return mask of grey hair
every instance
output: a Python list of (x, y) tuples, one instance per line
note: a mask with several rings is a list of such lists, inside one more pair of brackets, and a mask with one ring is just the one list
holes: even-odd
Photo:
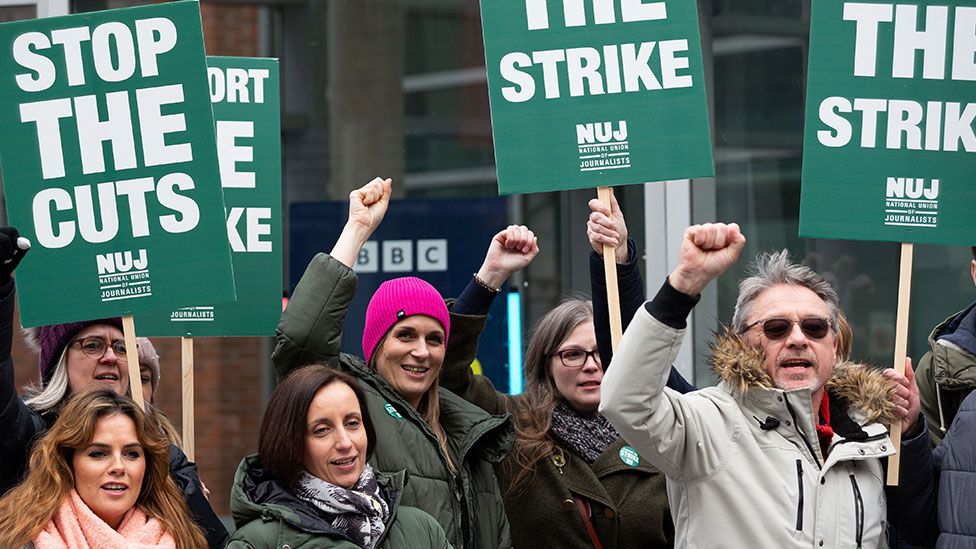
[(836, 331), (838, 323), (839, 300), (837, 292), (823, 277), (807, 266), (792, 262), (788, 250), (784, 249), (779, 252), (767, 252), (757, 256), (751, 268), (753, 275), (741, 280), (739, 284), (739, 293), (732, 321), (733, 328), (738, 332), (744, 331), (753, 304), (762, 292), (774, 286), (783, 284), (801, 286), (811, 290), (827, 304), (830, 316), (831, 328)]
[(69, 391), (67, 367), (67, 354), (68, 346), (65, 346), (60, 358), (56, 364), (51, 378), (45, 386), (42, 380), (28, 387), (25, 392), (24, 404), (40, 414), (44, 414), (60, 406), (67, 396)]

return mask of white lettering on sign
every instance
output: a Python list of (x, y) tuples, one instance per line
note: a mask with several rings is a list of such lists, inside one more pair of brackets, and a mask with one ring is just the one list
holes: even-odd
[[(925, 7), (924, 28), (919, 29), (918, 6), (909, 4), (881, 4), (848, 2), (843, 5), (843, 20), (855, 22), (854, 76), (875, 77), (878, 70), (879, 44), (892, 43), (890, 75), (894, 78), (915, 78), (918, 73), (916, 65), (917, 54), (921, 52), (921, 78), (926, 79), (943, 80), (947, 78), (946, 63), (947, 49), (953, 53), (948, 78), (960, 81), (976, 81), (976, 7), (968, 6), (954, 7), (952, 37), (949, 36), (949, 7), (933, 5)], [(893, 33), (893, 38), (890, 42), (881, 38), (882, 33)]]
[[(88, 27), (76, 27), (51, 31), (50, 37), (41, 32), (31, 31), (18, 36), (13, 42), (13, 56), (18, 65), (32, 72), (16, 74), (15, 81), (20, 89), (27, 92), (40, 92), (48, 89), (56, 82), (57, 72), (53, 61), (42, 53), (59, 45), (64, 60), (68, 86), (87, 85), (89, 76), (85, 74), (85, 56), (88, 55), (98, 77), (105, 82), (119, 82), (134, 76), (137, 64), (142, 78), (158, 76), (158, 57), (174, 48), (177, 42), (177, 31), (171, 20), (164, 18), (149, 18), (135, 21), (135, 37), (128, 25), (118, 22), (109, 22), (98, 25), (92, 30)], [(82, 46), (89, 41), (91, 46)]]
[[(66, 98), (24, 103), (20, 105), (21, 122), (35, 124), (37, 134), (43, 180), (64, 177), (65, 171), (61, 132), (64, 119), (74, 119), (84, 174), (101, 173), (106, 171), (103, 142), (111, 142), (113, 154), (113, 169), (122, 170), (136, 167), (135, 148), (128, 91), (106, 93), (107, 116), (104, 121), (99, 116), (96, 95), (76, 96), (73, 101)], [(145, 166), (156, 166), (193, 161), (190, 143), (173, 143), (176, 138), (167, 135), (186, 131), (186, 122), (184, 113), (162, 114), (161, 107), (184, 102), (183, 85), (178, 84), (135, 90), (136, 101), (142, 148), (142, 161)]]
[[(194, 189), (193, 181), (187, 174), (173, 173), (162, 177), (157, 184), (150, 178), (98, 183), (94, 194), (91, 184), (73, 187), (73, 195), (66, 190), (58, 188), (45, 189), (35, 194), (32, 205), (35, 234), (38, 242), (45, 248), (62, 248), (72, 243), (78, 233), (88, 243), (102, 243), (113, 239), (119, 234), (120, 224), (118, 201), (119, 197), (125, 197), (128, 205), (129, 223), (132, 237), (149, 236), (150, 226), (146, 205), (146, 195), (154, 190), (159, 204), (175, 213), (158, 216), (158, 225), (168, 233), (183, 233), (194, 229), (199, 222), (200, 216), (196, 201), (175, 191), (186, 191)], [(74, 211), (75, 215), (60, 215), (55, 219), (55, 213)], [(97, 209), (95, 203), (95, 193), (98, 201)]]
[(817, 131), (818, 142), (829, 147), (842, 147), (847, 145), (853, 137), (853, 123), (845, 114), (858, 113), (860, 120), (860, 146), (864, 148), (874, 148), (879, 146), (877, 137), (881, 120), (884, 119), (884, 148), (891, 149), (976, 152), (976, 131), (973, 124), (976, 119), (976, 103), (969, 103), (929, 101), (924, 105), (914, 101), (855, 98), (853, 103), (845, 97), (826, 97), (820, 104), (819, 113), (820, 120), (831, 129)]
[[(271, 234), (271, 208), (259, 207), (231, 207), (226, 220), (229, 240), (232, 251), (252, 253), (257, 252), (272, 252), (272, 242), (260, 239)], [(238, 226), (242, 218), (245, 220), (245, 236), (246, 240), (241, 238)]]
[(255, 172), (251, 171), (237, 171), (237, 162), (253, 162), (253, 147), (237, 143), (239, 138), (254, 138), (254, 121), (224, 121), (216, 121), (217, 148), (222, 188), (255, 188), (256, 184)]
[(440, 271), (446, 271), (448, 266), (447, 263), (447, 239), (421, 239), (417, 241), (417, 271), (421, 272)]
[[(586, 3), (591, 5), (594, 16), (594, 24), (611, 24), (617, 21), (615, 10), (615, 0), (565, 0), (561, 0), (563, 7), (564, 21), (566, 27), (586, 26), (587, 22), (586, 15)], [(665, 2), (657, 1), (647, 2), (643, 0), (620, 0), (622, 22), (630, 22), (660, 20), (667, 18)], [(549, 0), (525, 0), (528, 30), (550, 29), (548, 10), (549, 6)]]
[(269, 69), (252, 69), (230, 68), (224, 70), (214, 67), (208, 67), (208, 75), (212, 102), (245, 103), (254, 103), (259, 104), (264, 103), (265, 91), (265, 82), (270, 74)]
[(534, 67), (541, 67), (543, 85), (546, 99), (557, 99), (563, 95), (559, 85), (560, 75), (564, 73), (569, 85), (569, 96), (598, 95), (693, 87), (692, 75), (678, 73), (689, 68), (688, 43), (686, 39), (634, 44), (608, 45), (599, 50), (591, 47), (536, 51), (529, 55), (523, 52), (511, 52), (502, 57), (500, 64), (501, 76), (514, 86), (502, 87), (502, 97), (511, 102), (523, 102), (532, 99), (536, 92), (536, 77), (527, 71)]

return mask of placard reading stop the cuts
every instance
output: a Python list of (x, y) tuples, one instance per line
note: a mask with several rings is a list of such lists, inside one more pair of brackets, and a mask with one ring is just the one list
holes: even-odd
[(0, 88), (0, 153), (10, 222), (33, 241), (33, 249), (18, 270), (22, 323), (27, 326), (95, 318), (202, 303), (220, 303), (234, 300), (234, 289), (219, 176), (198, 2), (189, 1), (0, 25)]
[(643, 0), (481, 0), (481, 4), (499, 192), (503, 194), (548, 191), (707, 176), (713, 175), (709, 124), (706, 106), (696, 3)]

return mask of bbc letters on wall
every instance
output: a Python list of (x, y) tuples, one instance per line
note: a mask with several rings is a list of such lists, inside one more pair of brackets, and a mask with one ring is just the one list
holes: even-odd
[(281, 310), (282, 284), (281, 173), (279, 77), (278, 60), (234, 57), (207, 57), (208, 74), (216, 131), (220, 177), (226, 208), (226, 230), (232, 253), (237, 302), (217, 305), (199, 305), (156, 314), (140, 315), (137, 321), (140, 333), (151, 336), (274, 336)]
[(29, 326), (129, 314), (193, 304), (231, 302), (235, 297), (219, 176), (198, 2), (179, 2), (0, 25), (0, 135), (0, 149), (9, 221), (33, 242), (33, 249), (17, 271), (22, 323)]
[(504, 194), (584, 188), (713, 175), (710, 134), (706, 104), (696, 3), (690, 2), (634, 0), (481, 0), (487, 71), (499, 191)]
[(976, 0), (954, 0), (932, 5), (920, 2), (813, 2), (799, 236), (965, 245), (976, 245), (976, 135), (974, 131), (976, 88)]

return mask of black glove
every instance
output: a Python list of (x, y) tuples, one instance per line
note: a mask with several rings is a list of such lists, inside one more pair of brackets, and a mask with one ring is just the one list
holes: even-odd
[(30, 247), (29, 241), (20, 237), (17, 229), (13, 227), (5, 226), (0, 227), (0, 284), (4, 284), (10, 280), (13, 272)]

